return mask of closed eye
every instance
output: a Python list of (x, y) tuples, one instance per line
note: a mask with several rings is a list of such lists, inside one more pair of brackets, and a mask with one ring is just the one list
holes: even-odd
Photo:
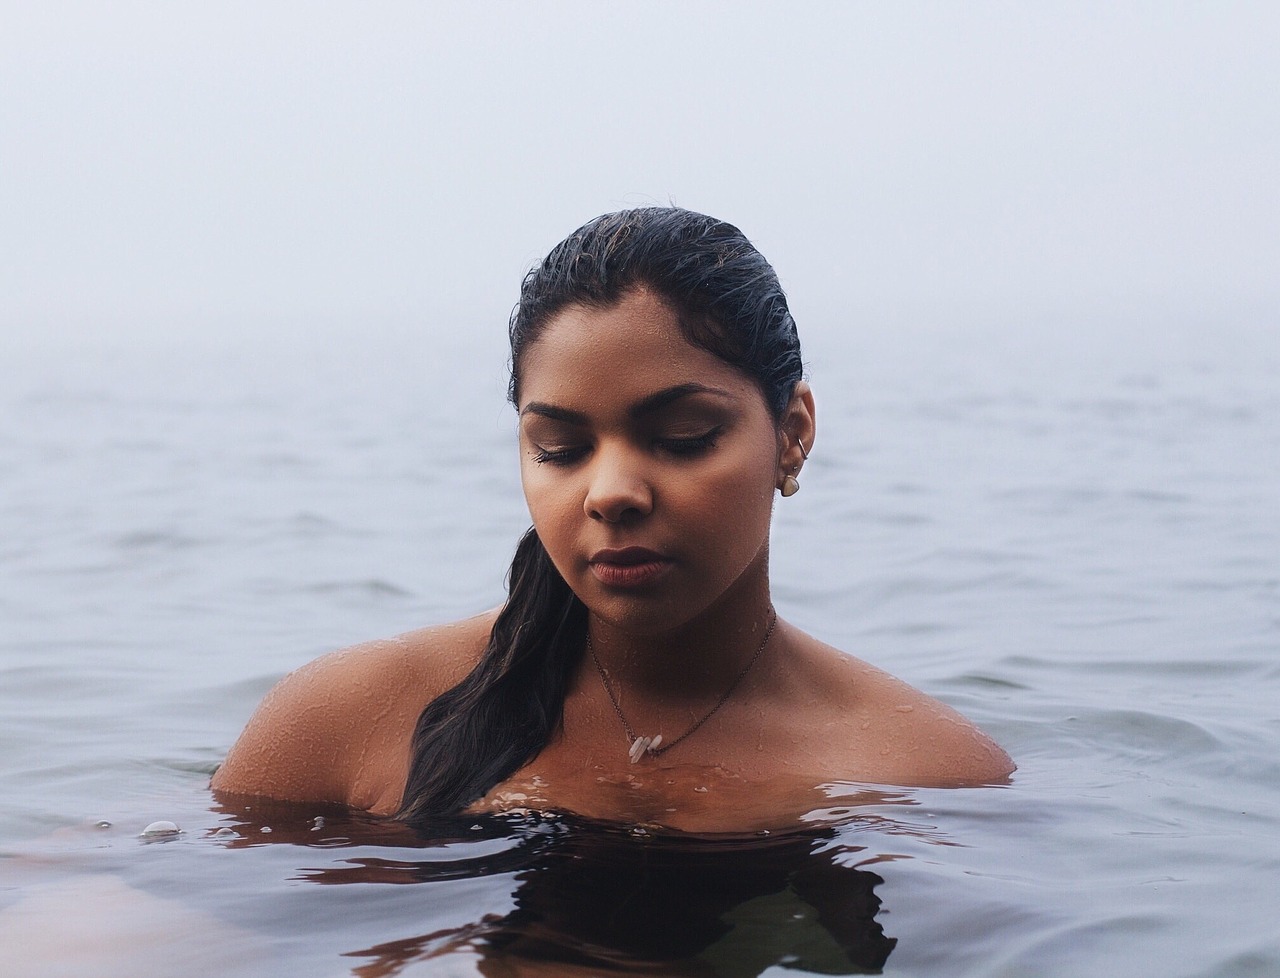
[(670, 437), (657, 439), (655, 443), (664, 450), (674, 455), (681, 456), (695, 456), (703, 453), (713, 448), (722, 430), (722, 426), (718, 426), (703, 434), (697, 436), (677, 438)]
[[(702, 434), (685, 437), (666, 436), (654, 438), (653, 443), (656, 448), (671, 455), (679, 457), (695, 457), (713, 448), (724, 426), (717, 426)], [(558, 466), (570, 466), (583, 459), (591, 449), (589, 445), (577, 445), (560, 448), (546, 448), (535, 446), (536, 450), (532, 455), (533, 461), (539, 464), (550, 464)]]
[(532, 456), (535, 462), (541, 464), (548, 463), (561, 466), (571, 465), (585, 455), (587, 448), (583, 446), (575, 446), (556, 449), (539, 448)]

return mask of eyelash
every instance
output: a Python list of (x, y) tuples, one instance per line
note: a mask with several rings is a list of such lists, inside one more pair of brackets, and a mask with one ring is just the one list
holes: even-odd
[[(722, 429), (718, 426), (702, 435), (686, 438), (677, 438), (655, 439), (655, 445), (675, 456), (693, 458), (714, 447)], [(568, 466), (579, 460), (587, 450), (587, 446), (576, 446), (570, 448), (554, 450), (548, 449), (540, 449), (532, 456), (535, 463)]]
[(571, 464), (578, 459), (586, 448), (577, 447), (568, 449), (556, 450), (539, 449), (533, 456), (533, 460), (539, 464), (549, 463), (562, 466)]
[(695, 456), (713, 448), (721, 431), (721, 427), (716, 427), (702, 435), (687, 438), (667, 439), (661, 439), (657, 442), (666, 450), (678, 456)]

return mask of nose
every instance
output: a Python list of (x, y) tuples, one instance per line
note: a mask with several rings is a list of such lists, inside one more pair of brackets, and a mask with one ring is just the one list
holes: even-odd
[(641, 519), (649, 514), (653, 507), (653, 493), (643, 461), (624, 449), (614, 449), (602, 445), (597, 448), (592, 463), (589, 482), (584, 500), (584, 511), (590, 519), (611, 523), (622, 523)]

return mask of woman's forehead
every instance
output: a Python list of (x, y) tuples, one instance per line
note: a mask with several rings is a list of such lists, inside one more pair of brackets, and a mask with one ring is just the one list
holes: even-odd
[(601, 308), (579, 305), (568, 306), (551, 318), (522, 354), (519, 369), (520, 407), (531, 401), (558, 403), (568, 400), (623, 400), (643, 398), (670, 386), (698, 384), (722, 388), (739, 396), (756, 388), (752, 379), (744, 372), (687, 339), (672, 308), (648, 290), (636, 290), (612, 306)]

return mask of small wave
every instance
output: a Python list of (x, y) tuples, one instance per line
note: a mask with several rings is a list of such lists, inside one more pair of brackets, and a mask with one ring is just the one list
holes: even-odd
[(1058, 729), (1066, 732), (1069, 727), (1072, 739), (1086, 742), (1120, 756), (1145, 762), (1157, 759), (1184, 761), (1195, 757), (1220, 751), (1224, 748), (1223, 742), (1198, 723), (1177, 717), (1140, 710), (1085, 710), (1063, 720)]
[(302, 456), (292, 452), (269, 452), (256, 454), (251, 460), (253, 464), (270, 472), (275, 472), (283, 470), (316, 470), (321, 465), (316, 459)]
[(1093, 673), (1148, 678), (1155, 671), (1166, 677), (1180, 677), (1203, 681), (1210, 677), (1231, 677), (1255, 675), (1265, 668), (1267, 663), (1260, 659), (1231, 658), (1181, 660), (1167, 659), (1156, 664), (1144, 659), (1111, 659), (1106, 661), (1089, 663), (1089, 668)]
[(1135, 489), (1124, 492), (1124, 498), (1141, 503), (1170, 504), (1185, 504), (1197, 501), (1194, 497), (1187, 493), (1150, 489)]
[(113, 542), (115, 547), (128, 551), (153, 550), (184, 550), (203, 545), (204, 540), (172, 530), (148, 529), (141, 529), (118, 535)]
[(949, 681), (951, 685), (961, 688), (970, 687), (1011, 690), (1028, 690), (1032, 687), (1008, 678), (986, 673), (971, 672), (960, 675)]
[(362, 532), (357, 529), (314, 511), (304, 510), (298, 512), (288, 519), (286, 532), (299, 538), (308, 539), (316, 539), (333, 535), (349, 537), (364, 536)]
[(382, 579), (371, 578), (362, 580), (321, 582), (305, 586), (299, 590), (305, 593), (328, 595), (338, 595), (376, 597), (414, 597), (414, 593)]

